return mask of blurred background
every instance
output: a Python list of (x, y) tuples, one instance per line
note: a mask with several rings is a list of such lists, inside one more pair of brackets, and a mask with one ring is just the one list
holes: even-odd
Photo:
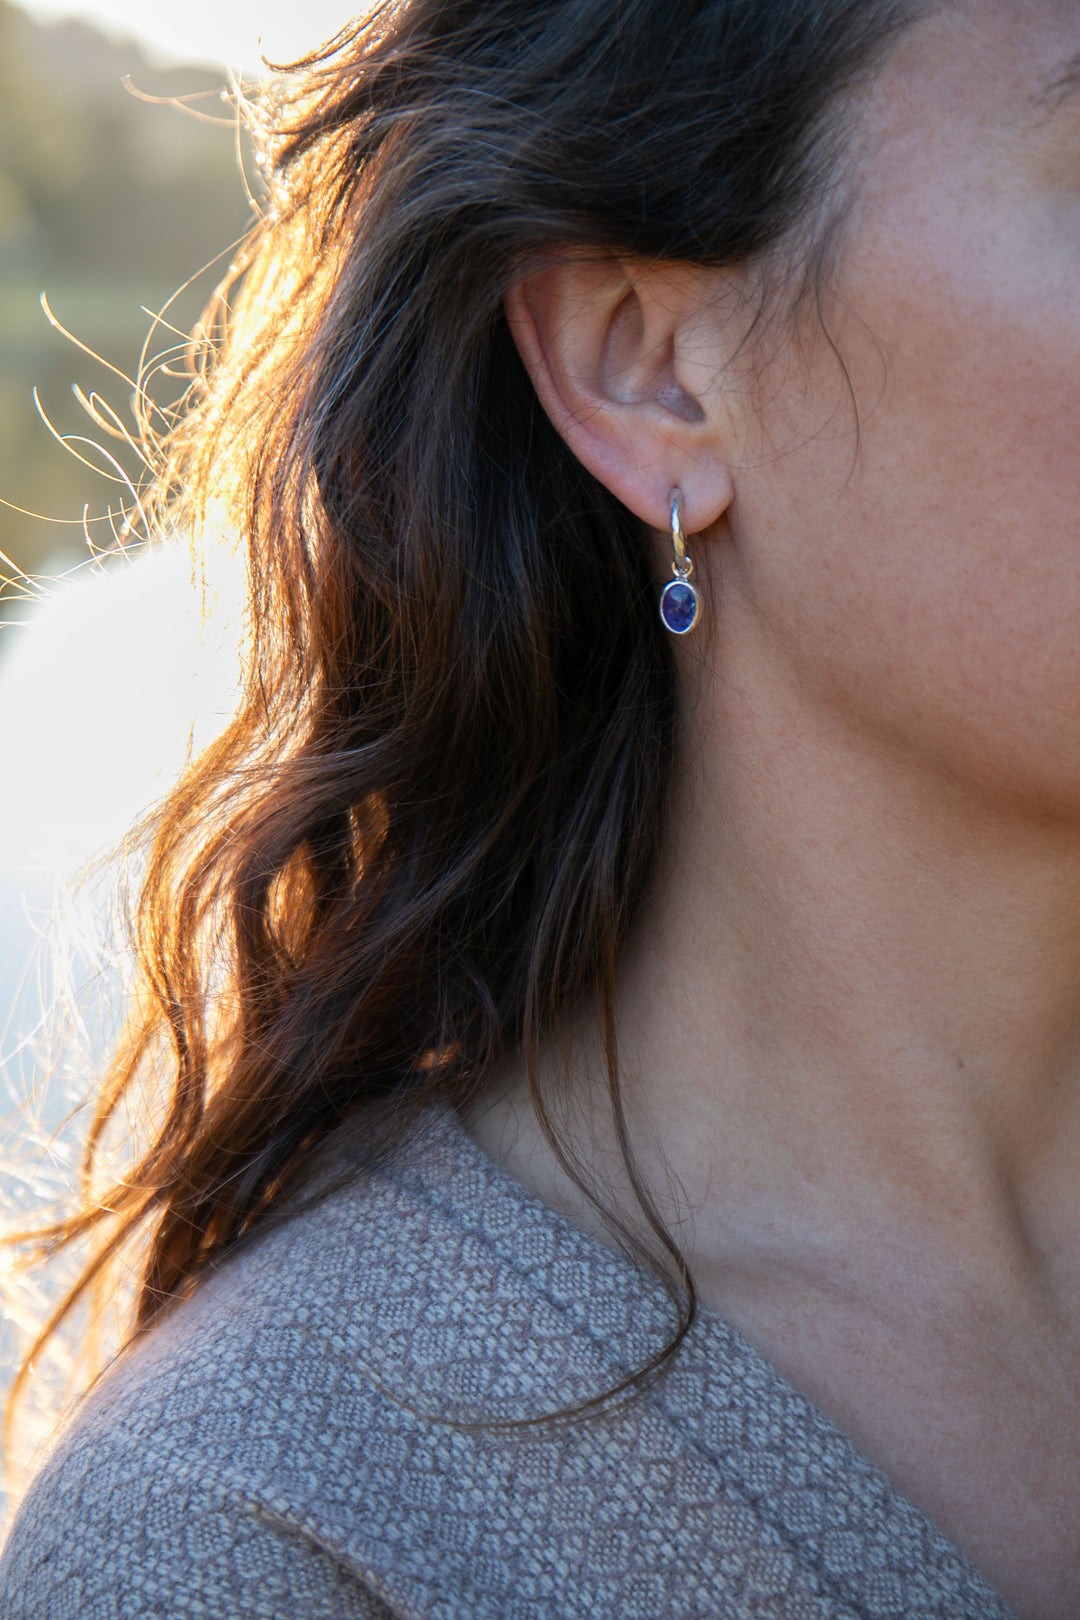
[[(42, 1076), (42, 1016), (59, 983), (44, 943), (57, 896), (88, 857), (116, 841), (137, 812), (158, 796), (202, 732), (210, 733), (229, 707), (235, 670), (226, 637), (204, 624), (183, 552), (95, 563), (92, 551), (115, 546), (109, 520), (125, 491), (95, 440), (133, 472), (136, 462), (90, 422), (72, 390), (99, 397), (130, 426), (131, 385), (147, 335), (151, 362), (190, 329), (252, 218), (247, 185), (254, 170), (237, 132), (231, 91), (267, 76), (260, 58), (288, 62), (336, 33), (355, 11), (348, 0), (186, 0), (105, 0), (92, 4), (0, 0), (0, 576), (6, 581), (0, 595), (0, 1221), (60, 1187), (71, 1159), (62, 1139), (31, 1150), (19, 1107)], [(51, 1080), (36, 1106), (46, 1142), (69, 1106), (61, 1086)], [(13, 1359), (14, 1320), (0, 1301), (0, 1399)], [(116, 987), (105, 977), (92, 988), (89, 1018), (108, 1026)]]
[[(25, 572), (69, 567), (87, 555), (79, 524), (86, 504), (96, 518), (107, 506), (108, 486), (54, 443), (35, 411), (31, 390), (36, 386), (46, 413), (60, 432), (90, 432), (70, 385), (101, 389), (116, 409), (127, 409), (124, 385), (50, 328), (38, 301), (43, 290), (58, 320), (105, 359), (131, 375), (150, 324), (146, 310), (160, 311), (190, 276), (197, 282), (167, 310), (172, 326), (189, 329), (249, 217), (230, 108), (220, 100), (229, 67), (246, 80), (261, 76), (260, 49), (279, 59), (297, 54), (335, 32), (350, 15), (349, 1), (307, 0), (304, 6), (242, 0), (168, 7), (144, 0), (63, 7), (52, 1), (22, 8), (0, 0), (0, 498), (35, 515), (0, 508), (0, 548)], [(159, 332), (153, 349), (163, 349), (170, 334)], [(77, 521), (67, 529), (41, 518)], [(168, 102), (183, 97), (187, 112)]]

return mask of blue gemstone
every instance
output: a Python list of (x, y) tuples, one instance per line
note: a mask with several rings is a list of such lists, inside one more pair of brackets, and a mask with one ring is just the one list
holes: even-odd
[(663, 589), (660, 602), (660, 613), (663, 623), (673, 634), (683, 635), (693, 628), (698, 616), (699, 600), (696, 588), (684, 580), (675, 579)]

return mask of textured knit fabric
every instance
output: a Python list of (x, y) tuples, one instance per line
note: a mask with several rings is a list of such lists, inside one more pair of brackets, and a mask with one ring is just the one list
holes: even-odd
[(668, 1376), (630, 1403), (584, 1421), (514, 1429), (475, 1421), (533, 1418), (599, 1393), (644, 1360), (670, 1329), (663, 1289), (528, 1195), (471, 1143), (451, 1116), (436, 1115), (399, 1158), (258, 1235), (203, 1284), (193, 1298), (125, 1355), (85, 1401), (23, 1503), (0, 1567), (0, 1617), (11, 1620), (505, 1620), (962, 1620), (1008, 1620), (1009, 1611), (955, 1548), (842, 1435), (717, 1317), (702, 1315)]

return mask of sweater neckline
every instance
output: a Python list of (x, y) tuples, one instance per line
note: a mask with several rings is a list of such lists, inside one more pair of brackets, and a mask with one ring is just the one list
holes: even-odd
[[(890, 1564), (906, 1572), (919, 1571), (926, 1584), (922, 1620), (978, 1615), (980, 1620), (1016, 1620), (1013, 1612), (957, 1545), (872, 1462), (839, 1426), (781, 1374), (761, 1351), (719, 1313), (700, 1306), (691, 1329), (667, 1371), (637, 1395), (687, 1443), (710, 1460), (783, 1540), (816, 1561), (866, 1620), (897, 1620)], [(643, 1365), (670, 1336), (674, 1310), (661, 1281), (548, 1205), (478, 1146), (449, 1105), (434, 1106), (421, 1128), (421, 1137), (383, 1173), (443, 1211), (572, 1322), (576, 1331), (591, 1340), (617, 1383)], [(838, 1484), (859, 1503), (859, 1526), (845, 1523), (830, 1486)]]

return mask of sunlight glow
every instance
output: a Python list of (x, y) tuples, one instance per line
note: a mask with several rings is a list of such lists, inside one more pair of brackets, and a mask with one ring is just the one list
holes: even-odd
[(239, 558), (220, 554), (216, 589), (208, 594), (194, 581), (189, 547), (178, 545), (105, 568), (84, 568), (56, 584), (24, 629), (10, 629), (0, 683), (0, 710), (4, 717), (5, 770), (20, 791), (0, 796), (0, 867), (41, 869), (63, 877), (122, 836), (132, 820), (170, 787), (190, 750), (196, 752), (220, 731), (236, 704), (239, 676), (237, 632), (243, 584)]
[(306, 0), (303, 5), (266, 0), (188, 0), (180, 7), (174, 0), (22, 0), (23, 8), (42, 21), (74, 16), (114, 34), (135, 37), (162, 60), (221, 63), (250, 75), (260, 71), (260, 56), (283, 62), (296, 57), (334, 35), (360, 9), (353, 0)]

